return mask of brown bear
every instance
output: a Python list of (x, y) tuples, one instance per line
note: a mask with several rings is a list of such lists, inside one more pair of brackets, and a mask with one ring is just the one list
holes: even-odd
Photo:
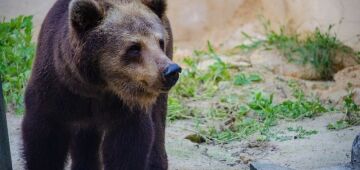
[(158, 170), (167, 169), (167, 157), (164, 144), (165, 119), (167, 108), (167, 93), (178, 79), (181, 68), (171, 61), (172, 53), (172, 35), (169, 23), (165, 14), (166, 4), (165, 0), (58, 0), (49, 12), (43, 23), (39, 37), (36, 57), (33, 67), (32, 74), (27, 86), (25, 97), (26, 112), (22, 123), (23, 155), (25, 162), (25, 170), (63, 170), (67, 160), (67, 155), (70, 154), (73, 170), (133, 170), (154, 169)]

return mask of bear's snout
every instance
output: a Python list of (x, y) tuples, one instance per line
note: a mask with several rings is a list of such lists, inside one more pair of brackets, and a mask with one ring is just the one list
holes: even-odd
[(179, 73), (181, 73), (182, 69), (179, 65), (175, 64), (171, 64), (165, 68), (163, 72), (163, 76), (165, 81), (164, 84), (165, 88), (169, 89), (173, 86), (175, 85), (179, 78)]

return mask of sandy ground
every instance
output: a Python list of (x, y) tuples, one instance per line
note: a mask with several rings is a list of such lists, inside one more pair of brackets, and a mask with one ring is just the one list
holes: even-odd
[[(233, 142), (223, 145), (201, 145), (192, 143), (184, 138), (188, 135), (192, 133), (191, 128), (193, 124), (192, 120), (178, 121), (168, 125), (166, 136), (166, 143), (170, 167), (171, 170), (214, 170), (249, 169), (248, 163), (259, 160), (301, 170), (314, 169), (346, 163), (350, 161), (350, 151), (352, 142), (354, 138), (360, 131), (360, 127), (353, 127), (338, 131), (330, 131), (325, 128), (327, 124), (341, 119), (343, 114), (329, 113), (314, 119), (307, 119), (297, 122), (282, 122), (276, 128), (280, 131), (289, 127), (294, 127), (301, 126), (307, 129), (313, 130), (317, 130), (318, 134), (302, 139), (290, 140), (281, 142), (277, 141), (272, 141), (264, 143), (260, 143), (255, 140), (248, 140)], [(20, 14), (29, 15), (34, 15), (34, 39), (35, 39), (41, 23), (46, 13), (55, 0), (41, 1), (43, 0), (0, 0), (0, 16), (6, 16), (6, 18), (11, 18)], [(22, 117), (11, 114), (7, 114), (13, 164), (14, 170), (22, 170), (23, 162), (21, 158), (21, 144), (20, 125)], [(239, 43), (242, 31), (249, 32), (256, 30), (259, 25), (245, 25), (234, 33), (237, 35), (231, 34), (230, 42), (224, 42), (230, 46)], [(249, 7), (236, 12), (242, 16), (248, 13), (248, 9), (253, 9)], [(180, 31), (191, 28), (183, 28), (179, 26), (175, 28)], [(172, 13), (173, 19), (180, 14)], [(209, 38), (202, 33), (198, 36)], [(204, 30), (200, 30), (201, 33), (208, 28), (204, 26)], [(250, 6), (254, 1), (248, 1)], [(268, 84), (272, 89), (274, 84)], [(221, 25), (218, 22), (212, 25)], [(251, 18), (254, 16), (250, 16), (243, 19)], [(232, 0), (237, 3), (241, 1)], [(269, 76), (274, 78), (274, 74)], [(197, 27), (199, 25), (192, 24)], [(180, 3), (184, 1), (177, 1)], [(182, 34), (189, 34), (185, 32)], [(192, 45), (196, 42), (192, 42)]]
[[(310, 169), (314, 169), (348, 163), (350, 159), (351, 147), (352, 142), (357, 133), (360, 132), (360, 126), (337, 131), (330, 131), (326, 129), (326, 125), (331, 122), (341, 119), (343, 115), (341, 114), (328, 113), (323, 116), (313, 119), (306, 119), (300, 122), (283, 122), (276, 128), (283, 129), (290, 127), (304, 126), (307, 129), (316, 129), (319, 133), (304, 139), (291, 140), (282, 142), (277, 141), (273, 141), (265, 143), (260, 143), (251, 140), (239, 142), (234, 142), (224, 145), (201, 145), (192, 143), (184, 138), (187, 135), (193, 133), (185, 127), (191, 127), (192, 121), (180, 121), (170, 124), (167, 129), (166, 145), (169, 158), (170, 170), (217, 170), (248, 169), (248, 165), (239, 160), (243, 160), (268, 162), (299, 170)], [(22, 170), (21, 148), (20, 125), (22, 117), (9, 114), (7, 116), (9, 127), (9, 131), (13, 164), (14, 170)]]
[(307, 129), (316, 129), (319, 133), (304, 139), (291, 140), (282, 142), (277, 141), (273, 141), (265, 143), (260, 143), (253, 141), (234, 142), (222, 146), (204, 145), (196, 145), (179, 138), (192, 132), (184, 130), (184, 122), (180, 122), (170, 126), (167, 132), (167, 143), (168, 153), (170, 157), (170, 162), (172, 169), (187, 169), (191, 170), (200, 169), (214, 169), (218, 170), (225, 169), (249, 169), (243, 162), (239, 163), (239, 160), (259, 161), (266, 162), (300, 170), (311, 169), (315, 169), (334, 166), (349, 163), (350, 157), (351, 145), (355, 137), (360, 131), (360, 127), (354, 127), (338, 131), (329, 131), (325, 128), (327, 124), (341, 118), (343, 114), (336, 114), (331, 113), (314, 119), (309, 119), (299, 122), (284, 122), (277, 128), (284, 129), (288, 127), (296, 127), (301, 126)]

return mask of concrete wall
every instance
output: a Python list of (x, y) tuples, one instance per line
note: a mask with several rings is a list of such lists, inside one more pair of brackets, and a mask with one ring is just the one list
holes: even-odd
[[(310, 31), (317, 27), (327, 28), (331, 24), (335, 24), (334, 30), (342, 41), (360, 50), (359, 36), (360, 32), (360, 0), (169, 0), (169, 14), (173, 27), (177, 46), (187, 48), (199, 48), (205, 44), (208, 39), (218, 44), (232, 40), (234, 42), (239, 41), (240, 31), (253, 32), (261, 32), (261, 27), (258, 23), (258, 16), (262, 15), (266, 18), (270, 19), (275, 27), (282, 25), (286, 25), (291, 30), (298, 33)], [(34, 15), (35, 27), (35, 35), (37, 35), (38, 30), (45, 15), (55, 0), (0, 0), (0, 17), (10, 18), (21, 14), (30, 15)]]
[(169, 8), (168, 12), (171, 23), (172, 23), (175, 36), (175, 39), (179, 42), (181, 46), (201, 46), (211, 37), (216, 37), (224, 32), (224, 29), (227, 29), (228, 22), (233, 19), (234, 14), (235, 14), (239, 7), (243, 6), (244, 0), (171, 0), (169, 4)]
[(346, 43), (360, 50), (359, 38), (360, 32), (360, 0), (262, 0), (264, 12), (264, 16), (266, 16), (278, 24), (287, 25), (296, 32), (304, 32), (315, 29), (316, 27), (320, 27), (326, 30), (328, 26), (332, 24), (335, 26), (333, 30), (338, 36), (342, 40)]
[(197, 46), (203, 44), (205, 44), (206, 40), (210, 40), (221, 43), (230, 39), (236, 39), (240, 37), (239, 31), (261, 32), (258, 16), (263, 16), (271, 21), (273, 26), (278, 29), (280, 25), (285, 25), (288, 29), (294, 32), (301, 33), (311, 31), (318, 27), (326, 30), (330, 24), (335, 24), (334, 31), (342, 41), (355, 48), (360, 49), (359, 39), (360, 29), (360, 0), (225, 0), (221, 1), (217, 0), (172, 0), (170, 4), (170, 16), (175, 32), (176, 39), (181, 46), (193, 45)]

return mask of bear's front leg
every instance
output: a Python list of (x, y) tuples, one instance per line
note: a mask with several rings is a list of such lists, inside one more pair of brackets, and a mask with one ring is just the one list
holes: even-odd
[(158, 98), (156, 103), (153, 108), (152, 113), (152, 119), (154, 126), (155, 131), (155, 135), (154, 144), (151, 151), (150, 161), (150, 165), (149, 169), (152, 170), (167, 170), (168, 168), (168, 163), (167, 156), (165, 148), (165, 128), (166, 124), (167, 102), (167, 94), (161, 94)]
[(25, 115), (22, 125), (22, 136), (24, 144), (23, 151), (24, 158), (25, 162), (25, 170), (63, 170), (66, 160), (68, 150), (70, 134), (65, 126), (56, 122), (46, 118), (44, 115), (38, 116), (34, 113), (28, 111)]
[(72, 140), (70, 147), (70, 150), (72, 162), (71, 169), (74, 170), (99, 170), (101, 169), (101, 165), (99, 155), (99, 147), (101, 143), (102, 135), (102, 133), (94, 126), (89, 126), (87, 127), (82, 127), (77, 130), (73, 135)]
[(148, 165), (149, 161), (150, 151), (153, 144), (154, 136), (154, 131), (152, 122), (149, 114), (139, 113), (130, 113), (128, 117), (124, 119), (119, 122), (112, 125), (107, 129), (103, 143), (103, 156), (104, 170), (143, 170), (148, 169)]

